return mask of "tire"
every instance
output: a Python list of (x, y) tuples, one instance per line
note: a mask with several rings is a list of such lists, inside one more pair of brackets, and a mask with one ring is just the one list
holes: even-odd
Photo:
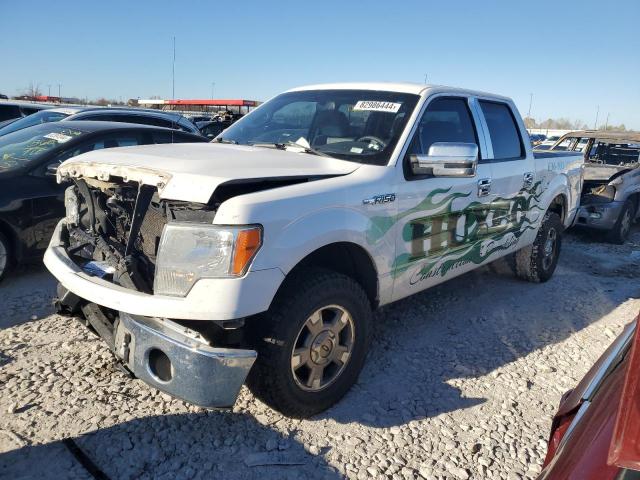
[(630, 199), (627, 199), (623, 206), (623, 207), (613, 228), (607, 235), (607, 241), (617, 244), (624, 244), (630, 232), (635, 214), (635, 209), (633, 203)]
[(551, 278), (556, 268), (561, 249), (561, 234), (563, 230), (563, 226), (559, 215), (553, 212), (546, 212), (535, 240), (532, 244), (519, 250), (515, 254), (515, 268), (516, 276), (524, 280), (531, 282), (540, 283), (545, 282)]
[[(250, 328), (253, 348), (258, 352), (257, 360), (248, 377), (247, 384), (254, 395), (273, 408), (290, 417), (306, 418), (325, 410), (342, 398), (356, 381), (364, 363), (371, 340), (372, 328), (372, 314), (371, 305), (362, 287), (350, 277), (326, 269), (313, 268), (302, 272), (287, 281), (268, 312), (255, 318)], [(313, 373), (322, 370), (319, 376)]]
[(7, 237), (0, 231), (0, 282), (6, 276), (10, 269), (13, 265), (13, 254), (11, 245)]

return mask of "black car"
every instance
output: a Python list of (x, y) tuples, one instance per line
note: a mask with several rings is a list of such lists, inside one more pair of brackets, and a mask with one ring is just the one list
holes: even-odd
[(177, 113), (142, 109), (110, 108), (94, 108), (96, 109), (87, 110), (76, 113), (66, 118), (65, 121), (90, 120), (121, 122), (141, 124), (176, 129), (195, 134), (200, 134), (200, 131), (194, 123), (182, 115)]
[(208, 139), (212, 139), (216, 137), (232, 124), (232, 122), (214, 121), (210, 121), (208, 122), (204, 122), (199, 125), (200, 133)]
[(200, 135), (198, 128), (184, 116), (176, 113), (145, 109), (128, 108), (92, 107), (68, 106), (70, 107), (58, 107), (36, 113), (25, 118), (20, 119), (0, 128), (0, 136), (43, 123), (63, 121), (84, 121), (88, 120), (95, 121), (121, 122), (155, 126), (174, 129)]
[(51, 106), (45, 105), (25, 103), (14, 103), (0, 102), (0, 122), (11, 120), (24, 117), (45, 109), (51, 108)]
[(63, 161), (80, 154), (99, 149), (106, 148), (165, 143), (207, 142), (204, 137), (169, 129), (134, 124), (92, 121), (43, 123), (0, 137), (0, 280), (14, 264), (40, 258), (47, 246), (55, 225), (65, 215), (64, 200), (65, 185), (56, 183), (55, 171), (58, 165)]

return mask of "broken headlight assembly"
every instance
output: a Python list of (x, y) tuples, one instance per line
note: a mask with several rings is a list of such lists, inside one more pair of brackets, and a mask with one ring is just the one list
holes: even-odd
[(159, 246), (154, 281), (154, 293), (159, 295), (186, 296), (192, 287), (198, 280), (208, 278), (222, 278), (239, 277), (245, 274), (249, 266), (262, 244), (262, 228), (258, 226), (223, 226), (176, 222), (167, 224), (164, 228)]
[(78, 225), (80, 219), (79, 210), (80, 212), (78, 198), (74, 190), (75, 186), (70, 186), (65, 190), (64, 199), (65, 209), (66, 213), (65, 220), (67, 225), (74, 226)]

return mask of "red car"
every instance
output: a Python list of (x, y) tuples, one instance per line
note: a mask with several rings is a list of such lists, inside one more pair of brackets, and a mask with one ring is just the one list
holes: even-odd
[(623, 480), (640, 479), (640, 335), (636, 326), (640, 319), (640, 315), (630, 323), (575, 388), (564, 395), (553, 421), (548, 446), (548, 451), (538, 480), (574, 479), (587, 480)]

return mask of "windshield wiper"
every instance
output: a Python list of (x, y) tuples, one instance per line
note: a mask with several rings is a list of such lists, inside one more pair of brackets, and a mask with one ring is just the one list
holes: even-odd
[(294, 147), (306, 153), (332, 158), (331, 155), (308, 146), (303, 145), (296, 142), (290, 141), (285, 142), (267, 142), (261, 143), (263, 142), (248, 143), (248, 145), (253, 146), (268, 148), (273, 148), (281, 150), (286, 150), (286, 147)]
[(233, 144), (237, 145), (238, 143), (236, 140), (220, 137), (215, 140), (218, 143), (229, 144)]

